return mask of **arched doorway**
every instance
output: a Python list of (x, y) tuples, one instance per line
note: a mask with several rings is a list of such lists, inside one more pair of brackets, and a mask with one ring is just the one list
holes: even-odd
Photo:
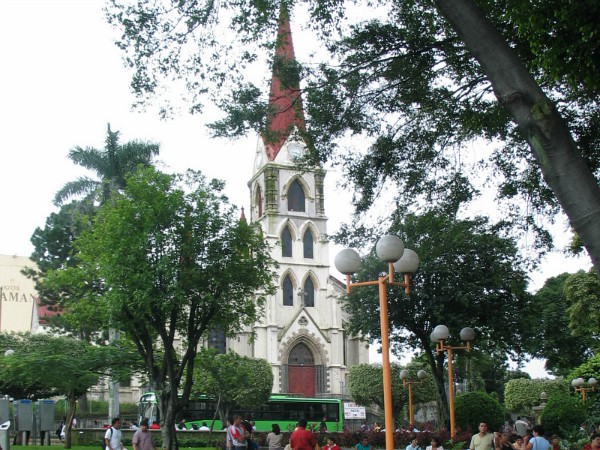
[(301, 394), (306, 397), (315, 397), (315, 371), (314, 358), (313, 354), (306, 344), (300, 343), (294, 346), (289, 355), (288, 362), (288, 389), (290, 393), (294, 393)]

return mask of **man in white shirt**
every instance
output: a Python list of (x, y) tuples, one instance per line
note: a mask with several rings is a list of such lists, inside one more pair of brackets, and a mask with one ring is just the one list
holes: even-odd
[(487, 422), (481, 422), (479, 426), (479, 433), (472, 436), (472, 438), (469, 446), (470, 450), (493, 450), (494, 447), (493, 442), (493, 434), (487, 432)]
[(106, 446), (105, 450), (124, 450), (122, 442), (122, 434), (120, 428), (120, 418), (113, 418), (111, 424), (113, 425), (106, 431), (104, 439), (105, 439)]

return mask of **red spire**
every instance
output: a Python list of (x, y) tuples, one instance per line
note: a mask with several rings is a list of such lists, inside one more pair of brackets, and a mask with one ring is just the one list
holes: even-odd
[(245, 212), (244, 211), (244, 207), (241, 208), (240, 222), (246, 222)]
[(262, 136), (268, 158), (271, 162), (276, 158), (277, 154), (295, 126), (301, 131), (305, 131), (305, 126), (303, 110), (300, 95), (298, 72), (294, 66), (295, 58), (289, 19), (289, 14), (283, 4), (280, 11), (279, 24), (269, 100), (269, 110), (267, 114), (266, 131)]

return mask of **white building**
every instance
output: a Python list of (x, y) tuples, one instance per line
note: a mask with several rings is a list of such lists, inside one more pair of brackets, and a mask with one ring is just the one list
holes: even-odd
[[(272, 249), (272, 256), (279, 264), (276, 294), (267, 299), (265, 317), (251, 328), (256, 337), (253, 342), (249, 331), (227, 342), (228, 347), (242, 355), (265, 359), (272, 365), (274, 377), (274, 393), (298, 393), (308, 397), (346, 394), (348, 367), (369, 361), (367, 343), (345, 331), (346, 316), (340, 301), (346, 286), (329, 274), (329, 245), (327, 239), (327, 217), (325, 213), (323, 188), (326, 172), (320, 167), (298, 169), (297, 160), (306, 150), (304, 115), (298, 86), (284, 86), (276, 65), (273, 73), (270, 96), (270, 113), (267, 123), (267, 130), (257, 146), (253, 175), (249, 183), (251, 198), (250, 221), (259, 223)], [(283, 63), (295, 60), (288, 16), (284, 10), (281, 16), (277, 40), (276, 59)]]

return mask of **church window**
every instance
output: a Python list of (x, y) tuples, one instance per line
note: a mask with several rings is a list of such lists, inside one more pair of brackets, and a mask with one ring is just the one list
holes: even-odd
[(310, 230), (306, 230), (304, 234), (303, 241), (303, 246), (304, 258), (311, 258), (311, 260), (314, 256), (313, 245), (313, 236)]
[(285, 257), (292, 257), (292, 238), (291, 233), (289, 229), (290, 228), (286, 226), (283, 231), (281, 236), (282, 252), (282, 256)]
[(312, 279), (309, 277), (305, 280), (303, 292), (304, 300), (304, 305), (308, 307), (314, 307), (314, 302), (315, 292), (314, 285)]
[(294, 180), (290, 186), (288, 192), (287, 196), (288, 200), (288, 211), (305, 212), (305, 196), (304, 191), (301, 185), (298, 180)]
[(286, 306), (293, 306), (293, 293), (294, 295), (293, 285), (289, 276), (290, 275), (286, 276), (283, 282), (283, 305)]
[(262, 217), (263, 213), (263, 201), (262, 194), (260, 186), (257, 186), (255, 200), (257, 215), (259, 218)]
[(215, 329), (210, 331), (208, 342), (208, 347), (216, 349), (218, 354), (226, 354), (226, 340), (225, 331), (222, 329)]

